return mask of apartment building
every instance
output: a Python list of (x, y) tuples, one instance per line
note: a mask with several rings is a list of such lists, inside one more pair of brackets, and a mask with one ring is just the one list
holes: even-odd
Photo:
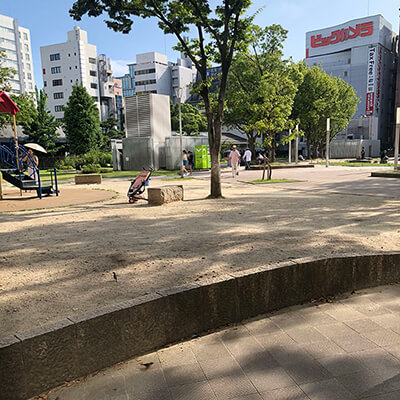
[(64, 115), (63, 108), (66, 104), (72, 92), (72, 88), (75, 83), (79, 83), (86, 88), (88, 92), (96, 102), (100, 110), (100, 97), (98, 73), (98, 65), (97, 50), (96, 46), (88, 43), (87, 32), (76, 26), (73, 30), (68, 32), (66, 42), (40, 47), (44, 89), (48, 97), (48, 109), (56, 116), (57, 120), (62, 121)]
[(15, 74), (10, 81), (11, 85), (11, 93), (18, 94), (30, 92), (34, 92), (35, 87), (33, 71), (32, 57), (30, 35), (29, 29), (19, 26), (18, 21), (14, 18), (2, 15), (0, 15), (0, 50), (5, 54), (5, 59), (3, 62), (3, 67), (11, 67), (16, 71)]

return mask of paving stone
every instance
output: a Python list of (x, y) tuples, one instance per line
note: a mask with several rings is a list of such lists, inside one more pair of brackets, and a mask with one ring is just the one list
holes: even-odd
[(359, 312), (363, 314), (367, 317), (382, 315), (389, 314), (391, 313), (390, 309), (387, 308), (371, 302), (370, 304), (365, 304), (352, 307), (356, 310), (355, 311)]
[(345, 351), (332, 341), (328, 340), (329, 339), (324, 339), (324, 340), (311, 343), (302, 345), (302, 348), (309, 353), (312, 358), (317, 359), (336, 355), (345, 353)]
[(314, 308), (306, 308), (304, 312), (300, 309), (299, 312), (305, 320), (307, 325), (315, 326), (319, 326), (328, 324), (332, 324), (337, 322), (335, 318), (334, 318), (328, 314), (320, 310), (316, 307), (312, 307)]
[(208, 360), (203, 360), (199, 361), (200, 366), (208, 379), (212, 379), (219, 378), (226, 376), (235, 376), (240, 375), (243, 373), (238, 363), (233, 357), (229, 355), (229, 356), (218, 359)]
[(360, 399), (380, 400), (399, 400), (400, 398), (400, 391), (395, 391), (397, 392), (393, 392), (380, 395), (376, 395), (372, 397), (361, 397)]
[(305, 328), (300, 328), (290, 329), (285, 331), (288, 335), (298, 343), (301, 344), (306, 344), (314, 342), (321, 341), (325, 339), (325, 337), (314, 328), (312, 327), (303, 327)]
[(312, 362), (313, 359), (311, 355), (306, 351), (304, 345), (294, 344), (292, 345), (271, 347), (269, 350), (270, 353), (277, 362), (282, 366), (307, 362)]
[(279, 326), (274, 323), (273, 321), (268, 318), (263, 318), (256, 320), (250, 321), (244, 324), (244, 325), (249, 331), (252, 335), (264, 335), (276, 332), (281, 330)]
[(396, 345), (394, 346), (390, 346), (384, 347), (384, 348), (387, 352), (391, 354), (399, 360), (400, 360), (400, 345)]
[(321, 364), (316, 361), (309, 363), (293, 364), (286, 366), (285, 369), (293, 379), (298, 385), (325, 380), (333, 377)]
[(210, 400), (217, 399), (209, 383), (206, 380), (205, 382), (201, 382), (185, 385), (180, 386), (178, 387), (170, 388), (171, 393), (173, 400)]
[(297, 386), (291, 386), (293, 387), (289, 387), (281, 389), (277, 389), (272, 391), (266, 392), (261, 393), (262, 399), (265, 400), (309, 400), (309, 397)]
[(245, 373), (250, 372), (256, 370), (265, 370), (278, 367), (278, 363), (277, 362), (268, 351), (264, 350), (260, 352), (250, 353), (245, 355), (241, 354), (235, 357), (236, 360)]
[(247, 375), (259, 392), (264, 392), (286, 387), (293, 386), (297, 383), (293, 380), (290, 376), (283, 368), (274, 368), (274, 369), (254, 371), (247, 373)]
[(348, 353), (358, 352), (359, 351), (376, 348), (377, 346), (375, 343), (358, 335), (354, 335), (350, 336), (342, 336), (336, 337), (332, 339), (335, 343)]
[(186, 344), (181, 344), (164, 349), (157, 352), (161, 363), (161, 367), (168, 366), (168, 367), (175, 366), (179, 366), (185, 364), (192, 364), (197, 361), (193, 352), (190, 345)]
[(199, 364), (186, 364), (181, 366), (169, 367), (163, 368), (165, 378), (169, 387), (175, 386), (198, 382), (206, 380), (206, 377), (204, 373)]
[(355, 396), (345, 388), (335, 379), (330, 379), (332, 380), (328, 380), (301, 385), (300, 387), (306, 394), (311, 400), (356, 400)]
[(371, 331), (366, 331), (362, 333), (363, 336), (380, 346), (388, 346), (400, 344), (400, 335), (390, 330), (382, 328)]
[(400, 370), (400, 361), (392, 355), (388, 353), (385, 349), (379, 348), (375, 348), (377, 349), (363, 351), (361, 352), (353, 353), (352, 356), (363, 364), (367, 368), (374, 370), (378, 370), (383, 368), (387, 368)]
[(229, 356), (230, 354), (225, 346), (222, 341), (218, 341), (220, 342), (211, 343), (197, 342), (191, 343), (191, 347), (193, 352), (195, 356), (198, 361), (203, 360), (208, 360), (217, 359)]
[(210, 384), (217, 398), (222, 400), (229, 399), (246, 395), (251, 394), (257, 393), (255, 388), (248, 378), (242, 373), (241, 375), (233, 376), (228, 376), (220, 378), (213, 379), (209, 381)]
[(263, 399), (260, 394), (252, 394), (248, 395), (237, 397), (232, 398), (232, 400), (263, 400)]
[(266, 335), (254, 336), (257, 340), (262, 346), (268, 350), (269, 350), (270, 347), (277, 346), (286, 346), (296, 344), (296, 342), (286, 333), (282, 331), (278, 332), (277, 332)]
[(355, 333), (355, 331), (347, 325), (345, 323), (339, 322), (340, 323), (331, 324), (320, 326), (317, 327), (317, 330), (323, 334), (323, 335), (329, 339), (340, 336), (347, 336), (351, 335)]
[(303, 326), (307, 326), (307, 322), (305, 318), (298, 312), (283, 312), (283, 309), (282, 312), (274, 315), (270, 316), (270, 320), (273, 322), (282, 329), (287, 330), (285, 329), (298, 328)]
[(248, 329), (243, 325), (238, 325), (238, 326), (231, 328), (227, 329), (217, 333), (218, 337), (223, 341), (226, 343), (230, 341), (241, 339), (245, 339), (249, 337), (250, 333)]
[[(170, 390), (164, 390), (162, 391), (153, 391), (142, 393), (136, 393), (133, 395), (128, 395), (128, 400), (172, 400), (172, 397), (169, 391)], [(114, 400), (113, 398), (111, 399), (106, 399), (109, 400)]]
[(361, 397), (373, 396), (393, 391), (393, 388), (386, 384), (384, 379), (374, 372), (364, 369), (366, 370), (361, 371), (351, 374), (343, 376), (337, 377), (338, 381), (348, 390), (356, 396)]
[(149, 370), (142, 371), (134, 373), (132, 371), (124, 372), (125, 382), (126, 387), (129, 394), (143, 393), (144, 392), (165, 390), (167, 388), (167, 384), (163, 374), (162, 370), (153, 370), (149, 369)]
[(236, 340), (224, 341), (224, 343), (230, 353), (234, 356), (244, 355), (252, 353), (265, 351), (264, 349), (258, 340), (256, 340), (256, 337), (250, 336), (247, 338), (241, 338)]
[(338, 376), (350, 374), (358, 371), (362, 371), (365, 367), (359, 360), (350, 355), (346, 353), (319, 359), (318, 360), (323, 367), (330, 372), (333, 376), (337, 377)]
[(346, 322), (346, 326), (347, 325), (352, 329), (359, 333), (367, 331), (374, 330), (381, 328), (382, 327), (375, 322), (370, 319), (360, 319), (362, 320), (348, 321)]
[(361, 319), (365, 316), (363, 314), (355, 310), (350, 307), (343, 305), (335, 305), (337, 306), (327, 307), (324, 311), (329, 315), (336, 319), (338, 321), (348, 321)]

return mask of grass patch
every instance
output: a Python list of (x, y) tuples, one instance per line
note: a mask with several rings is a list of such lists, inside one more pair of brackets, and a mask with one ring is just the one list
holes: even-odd
[(296, 182), (296, 180), (292, 179), (276, 179), (266, 180), (259, 179), (250, 181), (252, 183), (270, 184), (271, 183), (283, 183), (292, 182)]
[[(115, 171), (100, 173), (103, 178), (133, 178), (141, 172), (140, 170), (135, 170), (133, 171)], [(73, 180), (75, 175), (80, 174), (76, 172), (64, 172), (61, 170), (57, 172), (57, 177), (58, 181), (69, 180)], [(166, 176), (175, 175), (179, 173), (178, 169), (173, 171), (166, 170), (157, 170), (152, 173), (152, 176), (156, 177), (159, 176)], [(49, 182), (51, 175), (50, 171), (40, 171), (41, 182)]]

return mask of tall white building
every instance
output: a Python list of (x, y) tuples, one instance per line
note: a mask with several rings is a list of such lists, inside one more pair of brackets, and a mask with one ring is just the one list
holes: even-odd
[[(130, 66), (134, 72), (134, 82), (136, 94), (146, 93), (161, 94), (168, 95), (175, 104), (177, 101), (177, 94), (181, 96), (182, 103), (189, 98), (189, 85), (195, 81), (197, 72), (188, 58), (179, 58), (176, 63), (168, 62), (167, 56), (156, 52), (151, 52), (136, 55), (136, 64), (131, 64)], [(177, 93), (178, 87), (182, 89)]]
[(87, 32), (76, 26), (73, 30), (68, 32), (68, 37), (67, 42), (41, 47), (41, 58), (44, 89), (48, 97), (48, 109), (56, 116), (57, 120), (61, 121), (64, 115), (63, 108), (66, 104), (72, 92), (73, 85), (77, 82), (85, 87), (89, 93), (99, 105), (99, 96), (97, 58), (97, 50), (96, 46), (88, 43), (87, 36)]
[(19, 26), (17, 20), (8, 16), (0, 15), (0, 50), (5, 53), (5, 60), (2, 66), (13, 68), (16, 72), (12, 79), (10, 81), (12, 89), (11, 88), (11, 93), (17, 94), (29, 92), (34, 92), (34, 81), (30, 35), (30, 30)]

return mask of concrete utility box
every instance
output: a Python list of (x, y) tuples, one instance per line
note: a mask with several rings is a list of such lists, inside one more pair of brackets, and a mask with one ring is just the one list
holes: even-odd
[(160, 160), (160, 148), (162, 157), (164, 153), (162, 149), (164, 148), (166, 138), (171, 136), (170, 103), (169, 96), (163, 95), (146, 93), (125, 98), (125, 117), (127, 132), (127, 138), (123, 140), (123, 161), (124, 169), (133, 169), (142, 168), (142, 166), (151, 167), (157, 169), (164, 165), (166, 161)]

